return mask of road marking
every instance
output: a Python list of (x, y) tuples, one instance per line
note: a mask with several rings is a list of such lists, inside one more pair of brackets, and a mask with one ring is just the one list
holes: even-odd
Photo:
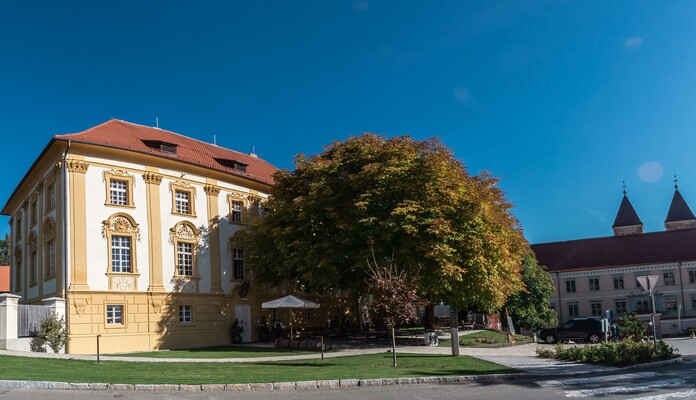
[(620, 386), (612, 386), (593, 389), (589, 389), (570, 391), (565, 391), (564, 393), (566, 397), (571, 397), (575, 398), (606, 395), (609, 394), (634, 392), (663, 387), (684, 384), (685, 382), (683, 379), (676, 378), (672, 379), (661, 380), (632, 384), (627, 384)]
[(628, 399), (631, 400), (664, 400), (672, 398), (692, 398), (696, 397), (696, 390), (693, 389), (688, 391), (682, 392), (676, 392), (658, 395), (638, 398)]
[(540, 381), (534, 382), (543, 387), (551, 387), (566, 386), (608, 382), (619, 381), (623, 381), (633, 379), (640, 379), (651, 378), (660, 375), (658, 372), (640, 372), (638, 373), (633, 373), (614, 375), (600, 376), (596, 377), (553, 380)]

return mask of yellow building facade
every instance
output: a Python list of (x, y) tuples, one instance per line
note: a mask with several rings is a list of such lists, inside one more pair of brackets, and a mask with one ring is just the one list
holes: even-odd
[(251, 218), (262, 215), (262, 205), (272, 184), (276, 168), (253, 154), (240, 153), (160, 129), (116, 120), (112, 120), (79, 133), (54, 136), (19, 184), (3, 209), (3, 214), (10, 216), (12, 244), (11, 292), (23, 297), (21, 303), (40, 304), (46, 298), (59, 297), (65, 299), (69, 340), (66, 352), (78, 354), (95, 354), (99, 335), (101, 351), (108, 353), (230, 344), (230, 325), (236, 319), (244, 325), (243, 342), (256, 341), (258, 320), (271, 317), (260, 303), (286, 293), (286, 287), (271, 287), (255, 281), (244, 265), (244, 246), (239, 233), (246, 229)]

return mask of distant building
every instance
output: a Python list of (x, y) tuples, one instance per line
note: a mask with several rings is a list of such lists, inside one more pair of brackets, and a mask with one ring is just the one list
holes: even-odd
[(675, 191), (665, 222), (665, 231), (644, 233), (643, 224), (628, 198), (625, 191), (613, 226), (614, 236), (531, 245), (541, 266), (546, 266), (556, 286), (556, 294), (551, 300), (551, 306), (555, 309), (560, 321), (577, 316), (604, 316), (609, 309), (615, 317), (634, 312), (647, 322), (651, 309), (649, 296), (640, 286), (636, 278), (645, 275), (659, 275), (659, 281), (655, 290), (656, 326), (658, 334), (676, 334), (696, 325), (696, 219), (675, 184)]

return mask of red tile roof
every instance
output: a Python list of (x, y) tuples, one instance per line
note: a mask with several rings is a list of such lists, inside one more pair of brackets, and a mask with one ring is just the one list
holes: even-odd
[(683, 230), (665, 231), (622, 236), (616, 236), (537, 244), (531, 246), (540, 264), (546, 266), (550, 272), (586, 269), (596, 269), (610, 267), (639, 265), (644, 264), (667, 263), (696, 260), (696, 229), (685, 229)]
[(0, 266), (0, 293), (5, 293), (10, 292), (10, 267), (8, 266)]
[[(173, 159), (232, 174), (268, 184), (274, 184), (272, 174), (278, 169), (269, 163), (257, 157), (193, 139), (173, 132), (157, 128), (140, 125), (120, 120), (113, 119), (79, 133), (55, 135), (55, 140), (66, 140), (128, 150)], [(176, 146), (176, 153), (173, 154), (148, 146), (147, 141), (168, 143)], [(233, 161), (247, 165), (245, 172), (221, 164), (216, 159)]]

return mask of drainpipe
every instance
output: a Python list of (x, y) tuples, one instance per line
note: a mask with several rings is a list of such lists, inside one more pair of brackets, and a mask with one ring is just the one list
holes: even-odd
[(561, 294), (562, 292), (560, 284), (560, 273), (556, 271), (557, 283), (558, 296), (559, 318), (559, 322), (558, 320), (559, 327), (563, 320), (562, 314), (563, 316), (563, 311)]
[(68, 217), (68, 197), (67, 174), (67, 157), (71, 144), (71, 140), (67, 140), (67, 147), (63, 155), (62, 161), (62, 165), (63, 201), (63, 225), (62, 234), (63, 256), (63, 291), (66, 305), (65, 320), (66, 332), (68, 335), (68, 340), (66, 344), (65, 353), (69, 353), (70, 347), (69, 323), (70, 315), (70, 307), (68, 299), (68, 256), (67, 231), (69, 218)]

